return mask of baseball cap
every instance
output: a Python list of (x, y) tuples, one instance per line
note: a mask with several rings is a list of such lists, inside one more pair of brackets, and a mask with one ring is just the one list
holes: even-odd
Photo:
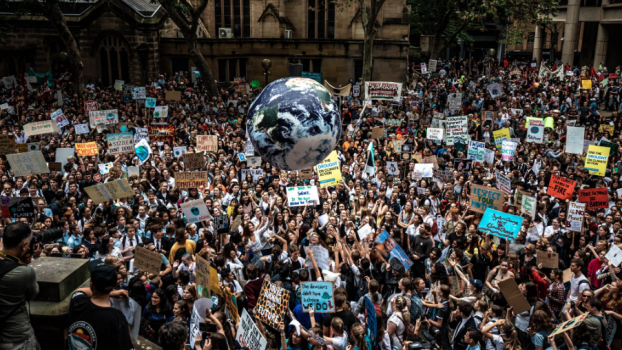
[(478, 291), (482, 291), (483, 289), (483, 285), (482, 281), (478, 279), (474, 279), (470, 278), (469, 280), (470, 284), (471, 284), (476, 287)]
[(88, 268), (91, 275), (91, 281), (96, 289), (99, 291), (105, 291), (109, 287), (115, 287), (117, 282), (117, 274), (115, 269), (111, 266), (106, 264), (101, 260), (94, 260), (89, 263)]

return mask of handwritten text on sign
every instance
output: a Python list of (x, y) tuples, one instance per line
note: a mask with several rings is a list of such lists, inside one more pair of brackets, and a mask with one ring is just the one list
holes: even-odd
[(288, 187), (287, 192), (288, 202), (290, 207), (298, 206), (313, 205), (313, 201), (317, 201), (319, 204), (319, 198), (317, 188), (316, 186), (299, 186), (297, 187)]
[(304, 312), (308, 312), (312, 307), (315, 312), (335, 312), (335, 309), (333, 293), (333, 286), (332, 282), (306, 282), (301, 285), (302, 308)]
[(278, 325), (283, 320), (288, 307), (290, 295), (286, 290), (273, 284), (266, 280), (263, 285), (255, 308), (255, 316), (261, 321), (274, 329), (278, 329)]
[(240, 344), (243, 348), (247, 348), (251, 350), (265, 350), (267, 345), (267, 341), (261, 333), (259, 329), (255, 324), (253, 320), (249, 315), (245, 309), (244, 309), (242, 313), (242, 317), (237, 330), (236, 339)]
[(134, 263), (135, 267), (139, 268), (143, 271), (146, 271), (153, 274), (158, 274), (160, 271), (161, 263), (162, 259), (160, 253), (152, 252), (149, 250), (139, 246), (135, 247), (135, 254)]

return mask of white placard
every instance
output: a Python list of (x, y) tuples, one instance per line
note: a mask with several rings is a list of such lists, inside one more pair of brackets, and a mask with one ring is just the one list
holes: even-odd
[(567, 218), (566, 229), (569, 231), (582, 232), (582, 228), (583, 224), (584, 216), (587, 204), (585, 203), (573, 202), (569, 202)]
[(74, 126), (76, 134), (88, 134), (90, 131), (88, 125), (89, 124), (76, 124)]
[(101, 176), (102, 175), (108, 174), (110, 169), (113, 167), (113, 163), (112, 162), (108, 162), (110, 163), (98, 164)]
[(71, 148), (57, 148), (56, 151), (55, 162), (59, 162), (62, 163), (62, 168), (64, 169), (65, 164), (69, 163), (68, 162), (67, 158), (69, 157), (73, 157), (75, 153), (75, 149)]
[(134, 175), (135, 175), (138, 177), (140, 177), (140, 167), (136, 166), (129, 166), (128, 169), (128, 176), (130, 177)]
[(319, 203), (318, 191), (316, 186), (299, 186), (297, 187), (287, 187), (287, 194), (288, 204), (290, 207), (310, 205), (313, 205), (313, 202)]
[(528, 126), (526, 142), (534, 142), (539, 144), (543, 143), (544, 139), (544, 120), (537, 118), (533, 118), (528, 120)]
[(584, 148), (584, 141), (585, 127), (578, 127), (568, 126), (567, 129), (566, 143), (566, 147), (565, 152), (569, 153), (582, 155), (587, 147)]
[(607, 253), (605, 257), (608, 259), (609, 263), (611, 263), (613, 266), (618, 267), (622, 261), (622, 250), (619, 248), (614, 244), (612, 244)]
[(387, 162), (387, 172), (389, 175), (393, 175), (395, 176), (399, 175), (399, 170), (398, 163), (396, 162)]
[(416, 165), (415, 163), (414, 173), (422, 174), (420, 176), (424, 178), (432, 178), (433, 176), (433, 164), (431, 163), (417, 163)]
[(473, 141), (471, 140), (468, 145), (467, 159), (471, 159), (475, 161), (476, 162), (483, 162), (485, 159), (485, 150), (486, 150), (484, 142)]
[(204, 221), (211, 218), (211, 217), (205, 204), (202, 199), (199, 199), (188, 202), (181, 203), (181, 208), (186, 218), (188, 223), (195, 223)]
[(58, 127), (61, 128), (67, 125), (69, 125), (69, 122), (63, 112), (62, 109), (58, 109), (50, 114), (51, 119), (55, 121), (56, 122)]
[(321, 246), (311, 246), (311, 245), (307, 247), (310, 248), (313, 252), (316, 263), (319, 267), (325, 270), (329, 270), (329, 251)]
[(168, 106), (156, 106), (154, 110), (154, 118), (164, 118), (168, 117)]
[(235, 338), (239, 343), (241, 347), (246, 348), (250, 350), (266, 350), (267, 342), (261, 332), (247, 312), (246, 309), (243, 309), (242, 314)]
[(433, 140), (442, 141), (443, 139), (444, 129), (442, 128), (428, 128), (427, 131), (426, 135), (428, 139)]
[(179, 157), (185, 155), (187, 152), (187, 147), (185, 146), (179, 146), (177, 147), (173, 147), (173, 156), (175, 157)]
[(245, 144), (245, 155), (248, 156), (254, 156), (254, 147), (251, 141), (246, 141)]
[(484, 161), (488, 163), (489, 164), (493, 164), (494, 162), (495, 151), (487, 149), (484, 149)]
[(357, 231), (359, 238), (360, 241), (363, 241), (369, 234), (374, 232), (373, 228), (368, 224), (366, 224)]

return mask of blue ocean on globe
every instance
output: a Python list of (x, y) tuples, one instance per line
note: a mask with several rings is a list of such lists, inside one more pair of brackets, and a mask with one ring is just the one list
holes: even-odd
[(250, 106), (248, 116), (247, 129), (251, 142), (264, 161), (269, 162), (280, 169), (289, 171), (307, 169), (319, 164), (335, 149), (341, 134), (341, 120), (338, 108), (330, 93), (324, 86), (312, 79), (295, 77), (289, 77), (277, 80), (269, 84), (257, 97)]

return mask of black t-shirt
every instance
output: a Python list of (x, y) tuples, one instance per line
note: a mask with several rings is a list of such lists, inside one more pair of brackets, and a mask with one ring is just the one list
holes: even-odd
[(472, 270), (473, 278), (478, 279), (483, 282), (486, 280), (486, 271), (492, 260), (488, 256), (477, 254), (473, 254), (472, 258), (471, 258), (470, 262), (473, 266)]
[(345, 327), (345, 331), (349, 333), (349, 332), (354, 324), (360, 323), (359, 319), (350, 311), (346, 310), (341, 311), (327, 314), (323, 321), (323, 327), (331, 327), (332, 318), (336, 317), (341, 318), (344, 323)]
[(84, 292), (77, 292), (72, 295), (69, 312), (68, 349), (127, 350), (134, 348), (130, 337), (128, 323), (124, 315), (118, 310), (111, 308), (101, 307), (94, 304)]

